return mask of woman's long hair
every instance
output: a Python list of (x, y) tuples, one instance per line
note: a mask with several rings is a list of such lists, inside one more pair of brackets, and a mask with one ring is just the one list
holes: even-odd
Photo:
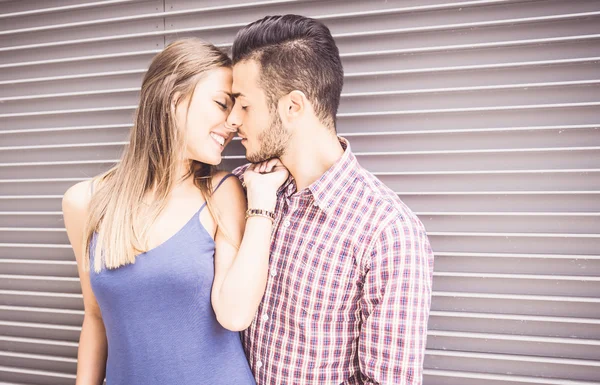
[[(134, 126), (131, 131), (129, 145), (125, 147), (120, 163), (98, 178), (98, 187), (90, 202), (88, 219), (84, 229), (84, 267), (90, 271), (90, 245), (96, 232), (94, 252), (94, 270), (99, 273), (102, 268), (113, 269), (135, 262), (135, 256), (148, 250), (148, 237), (150, 228), (165, 207), (169, 193), (177, 182), (177, 171), (185, 151), (185, 133), (182, 127), (177, 127), (172, 105), (192, 97), (196, 85), (210, 70), (231, 66), (231, 59), (216, 47), (197, 39), (182, 39), (169, 45), (153, 59), (142, 83), (140, 102), (135, 114)], [(211, 180), (215, 170), (213, 166), (191, 160), (188, 176), (194, 175), (194, 183), (201, 191), (207, 202), (208, 209), (219, 224), (218, 216), (211, 202), (212, 185)], [(148, 193), (152, 193), (152, 203), (143, 203)]]

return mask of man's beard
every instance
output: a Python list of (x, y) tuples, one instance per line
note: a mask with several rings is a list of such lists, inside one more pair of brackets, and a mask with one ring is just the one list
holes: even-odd
[(256, 152), (251, 154), (247, 154), (248, 161), (252, 163), (259, 163), (274, 158), (280, 158), (284, 155), (292, 135), (284, 129), (282, 122), (276, 110), (276, 108), (271, 114), (272, 117), (270, 126), (260, 134), (258, 140), (261, 148)]

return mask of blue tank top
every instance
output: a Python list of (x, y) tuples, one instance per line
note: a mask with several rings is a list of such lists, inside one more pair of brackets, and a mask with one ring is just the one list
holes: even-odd
[[(223, 328), (218, 322), (211, 304), (211, 291), (214, 275), (214, 260), (215, 244), (211, 236), (199, 221), (199, 214), (205, 208), (205, 203), (179, 231), (162, 244), (136, 257), (136, 262), (116, 269), (104, 269), (99, 273), (90, 270), (91, 286), (101, 310), (108, 343), (108, 354), (106, 372), (106, 385), (186, 385), (191, 384), (256, 385), (245, 356), (239, 334)], [(93, 262), (94, 237), (92, 241), (90, 256)], [(217, 187), (232, 174), (224, 177)]]

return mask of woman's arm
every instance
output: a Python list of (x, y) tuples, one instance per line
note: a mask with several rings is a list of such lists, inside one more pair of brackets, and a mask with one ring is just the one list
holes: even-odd
[(85, 272), (82, 253), (83, 229), (88, 212), (88, 206), (90, 198), (90, 182), (82, 182), (71, 187), (64, 195), (62, 205), (65, 227), (76, 258), (84, 303), (84, 319), (80, 336), (78, 351), (77, 372), (76, 385), (102, 385), (105, 375), (105, 369), (107, 357), (107, 347), (106, 334), (99, 307), (91, 288), (89, 277), (89, 272)]
[[(279, 164), (276, 160), (267, 165), (257, 165), (245, 173), (245, 180), (248, 191), (248, 206), (241, 184), (237, 178), (230, 178), (224, 182), (213, 200), (219, 212), (222, 226), (224, 226), (231, 240), (226, 237), (222, 229), (218, 228), (215, 238), (216, 247), (215, 256), (215, 276), (212, 291), (212, 304), (218, 320), (224, 328), (235, 331), (245, 330), (252, 322), (265, 291), (269, 261), (270, 241), (273, 224), (269, 218), (255, 216), (245, 219), (246, 208), (274, 211), (276, 203), (276, 193), (278, 188), (288, 177), (288, 172), (281, 165), (274, 170), (275, 166)], [(238, 251), (230, 242), (235, 241), (240, 246)]]

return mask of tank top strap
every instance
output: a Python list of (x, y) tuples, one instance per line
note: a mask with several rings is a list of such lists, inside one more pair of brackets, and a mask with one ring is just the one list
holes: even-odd
[[(221, 180), (213, 190), (213, 194), (217, 191), (220, 186), (229, 178), (236, 175), (232, 174), (234, 173), (230, 173), (221, 179)], [(201, 207), (199, 211), (201, 211), (205, 208), (207, 203), (205, 202)]]

